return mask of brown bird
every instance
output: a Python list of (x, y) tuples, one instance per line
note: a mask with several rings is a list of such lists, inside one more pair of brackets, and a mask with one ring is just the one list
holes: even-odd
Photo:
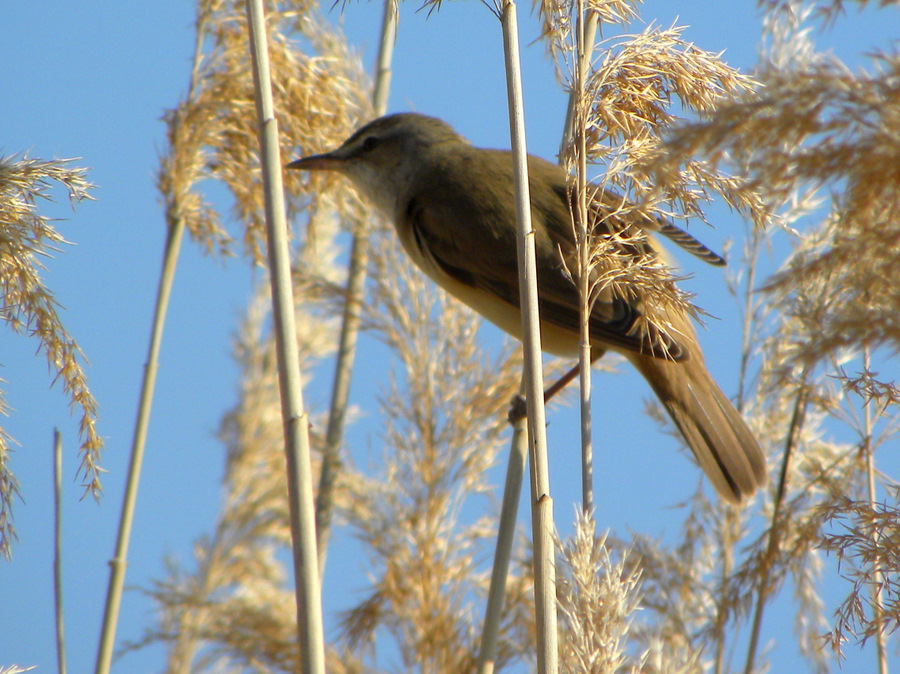
[[(295, 160), (287, 168), (336, 171), (344, 175), (395, 227), (402, 245), (418, 267), (440, 286), (513, 336), (521, 337), (512, 157), (509, 151), (476, 148), (439, 119), (411, 112), (380, 117), (359, 129), (334, 151)], [(647, 312), (647, 288), (634, 283), (624, 289), (604, 288), (593, 306), (589, 321), (593, 357), (598, 357), (608, 348), (623, 354), (648, 381), (718, 492), (729, 501), (738, 503), (766, 482), (766, 461), (752, 433), (706, 369), (690, 316), (670, 305)], [(579, 343), (579, 295), (568, 270), (574, 268), (575, 245), (566, 172), (556, 165), (529, 155), (528, 164), (537, 265), (542, 347), (552, 355), (577, 356)], [(622, 244), (608, 264), (623, 266), (622, 259), (655, 258), (663, 253), (648, 231), (660, 231), (687, 250), (716, 265), (724, 261), (672, 223), (643, 216), (614, 214), (622, 198), (596, 187), (590, 207), (600, 213), (594, 234)]]

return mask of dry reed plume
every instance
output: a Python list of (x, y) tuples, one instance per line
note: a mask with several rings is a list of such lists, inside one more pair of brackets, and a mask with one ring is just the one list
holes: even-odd
[[(38, 350), (44, 354), (55, 381), (61, 381), (72, 410), (80, 414), (81, 460), (79, 470), (86, 490), (96, 496), (100, 493), (100, 453), (102, 441), (96, 430), (97, 404), (89, 390), (82, 364), (84, 357), (76, 341), (63, 326), (52, 291), (44, 283), (40, 275), (44, 267), (41, 260), (61, 251), (66, 241), (54, 227), (51, 219), (41, 214), (37, 205), (38, 199), (51, 199), (51, 187), (57, 183), (64, 188), (72, 205), (89, 198), (92, 186), (86, 179), (86, 169), (70, 166), (72, 160), (41, 160), (24, 157), (0, 157), (0, 317), (15, 333), (26, 334), (38, 341)], [(12, 439), (0, 427), (0, 553), (9, 558), (11, 542), (15, 537), (12, 516), (12, 501), (18, 493), (17, 482), (8, 465), (8, 451)], [(0, 414), (8, 414), (6, 403), (0, 390)]]

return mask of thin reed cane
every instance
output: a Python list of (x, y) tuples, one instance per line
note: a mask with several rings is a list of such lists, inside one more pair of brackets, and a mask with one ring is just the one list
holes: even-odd
[[(160, 276), (158, 285), (148, 353), (146, 358), (132, 443), (128, 470), (114, 555), (110, 562), (110, 574), (95, 670), (95, 674), (108, 674), (110, 669), (124, 582), (127, 555), (145, 445), (151, 411), (162, 336), (185, 225), (184, 220), (170, 204), (166, 214), (168, 227)], [(193, 62), (187, 99), (192, 98), (196, 87), (205, 33), (206, 15), (201, 8), (197, 18)], [(177, 112), (173, 124), (181, 123)]]
[(536, 261), (531, 216), (529, 191), (516, 6), (511, 0), (502, 3), (501, 19), (506, 70), (516, 204), (520, 304), (522, 312), (525, 384), (532, 492), (532, 516), (535, 580), (535, 607), (537, 630), (537, 661), (539, 674), (556, 674), (558, 667), (558, 645), (556, 603), (555, 552), (553, 537), (553, 509), (550, 495), (539, 324)]
[(127, 556), (150, 415), (158, 365), (158, 359), (165, 320), (184, 230), (184, 220), (177, 216), (169, 225), (158, 288), (150, 341), (147, 358), (145, 364), (124, 495), (114, 556), (110, 561), (110, 574), (104, 611), (103, 623), (94, 674), (108, 674), (110, 669), (127, 562)]
[[(526, 457), (524, 425), (520, 419), (515, 423), (505, 484), (493, 566), (478, 662), (478, 674), (490, 674), (493, 670), (496, 653), (497, 632), (501, 615), (522, 479)], [(582, 85), (587, 72), (596, 35), (597, 21), (596, 13), (590, 12), (584, 26), (579, 62)], [(592, 462), (590, 454), (590, 440), (588, 440), (587, 451), (582, 450), (582, 466), (583, 484), (590, 485), (583, 489), (583, 508), (586, 513), (593, 508), (592, 480)], [(562, 161), (573, 130), (576, 104), (579, 95), (573, 90), (570, 95), (560, 155)], [(590, 439), (590, 383), (582, 387), (583, 396), (587, 396), (588, 415), (582, 426)], [(588, 348), (587, 363), (587, 376), (590, 376), (590, 351)]]
[(53, 565), (55, 620), (56, 626), (56, 644), (58, 668), (58, 674), (66, 674), (66, 651), (65, 644), (62, 581), (62, 486), (61, 482), (62, 464), (62, 442), (59, 430), (54, 428), (53, 457), (54, 501), (54, 558)]
[(580, 352), (579, 357), (582, 477), (582, 511), (589, 515), (593, 513), (593, 465), (591, 387), (591, 365), (593, 361), (590, 337), (591, 286), (589, 270), (591, 253), (587, 204), (587, 155), (584, 110), (585, 82), (589, 69), (597, 23), (596, 13), (591, 11), (586, 21), (584, 0), (576, 0), (576, 63), (574, 77), (574, 86), (570, 94), (569, 108), (572, 114), (570, 131), (572, 138), (576, 163), (575, 192), (576, 197), (574, 219), (578, 273), (577, 284), (580, 301)]
[(325, 674), (325, 665), (320, 584), (316, 549), (315, 516), (310, 455), (308, 414), (304, 411), (296, 331), (295, 314), (282, 180), (282, 170), (269, 67), (265, 18), (262, 0), (247, 0), (246, 6), (259, 126), (260, 153), (265, 201), (268, 257), (286, 457), (289, 507), (291, 526), (300, 662), (300, 670), (306, 674)]
[[(517, 515), (521, 493), (525, 466), (527, 462), (527, 438), (525, 418), (519, 417), (514, 424), (503, 494), (491, 577), (479, 652), (478, 667), (478, 674), (493, 674), (496, 655), (497, 640), (505, 595), (506, 583), (515, 533)], [(520, 390), (524, 391), (524, 376)]]
[[(878, 626), (875, 637), (878, 674), (887, 674), (888, 670), (884, 621), (884, 604), (883, 597), (884, 575), (881, 569), (877, 565), (872, 574), (872, 580), (870, 585), (873, 620)], [(866, 485), (868, 506), (874, 512), (876, 505), (876, 496), (874, 450), (872, 441), (874, 420), (873, 404), (865, 404), (863, 408), (863, 418), (864, 428), (863, 447), (867, 479)], [(863, 372), (871, 372), (871, 351), (867, 345), (863, 350)], [(876, 528), (873, 532), (873, 544), (877, 547), (879, 543), (879, 537)]]
[(800, 434), (804, 424), (809, 388), (807, 381), (807, 372), (803, 372), (785, 443), (785, 447), (779, 479), (776, 492), (765, 559), (758, 582), (750, 638), (744, 670), (744, 674), (753, 674), (764, 609), (770, 591), (769, 582), (771, 566), (779, 545), (781, 536), (780, 514), (785, 498), (787, 477), (791, 454), (799, 441)]

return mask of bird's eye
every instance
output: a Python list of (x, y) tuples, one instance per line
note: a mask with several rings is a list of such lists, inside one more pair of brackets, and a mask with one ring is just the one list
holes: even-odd
[(362, 148), (363, 152), (370, 152), (375, 148), (378, 143), (378, 139), (373, 136), (369, 136), (363, 141)]

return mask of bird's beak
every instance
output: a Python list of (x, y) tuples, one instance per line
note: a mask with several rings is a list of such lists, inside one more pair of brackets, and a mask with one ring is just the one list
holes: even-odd
[(332, 152), (300, 158), (287, 164), (286, 168), (290, 169), (307, 170), (312, 171), (331, 170), (333, 171), (340, 170), (344, 162), (342, 158), (335, 156)]

